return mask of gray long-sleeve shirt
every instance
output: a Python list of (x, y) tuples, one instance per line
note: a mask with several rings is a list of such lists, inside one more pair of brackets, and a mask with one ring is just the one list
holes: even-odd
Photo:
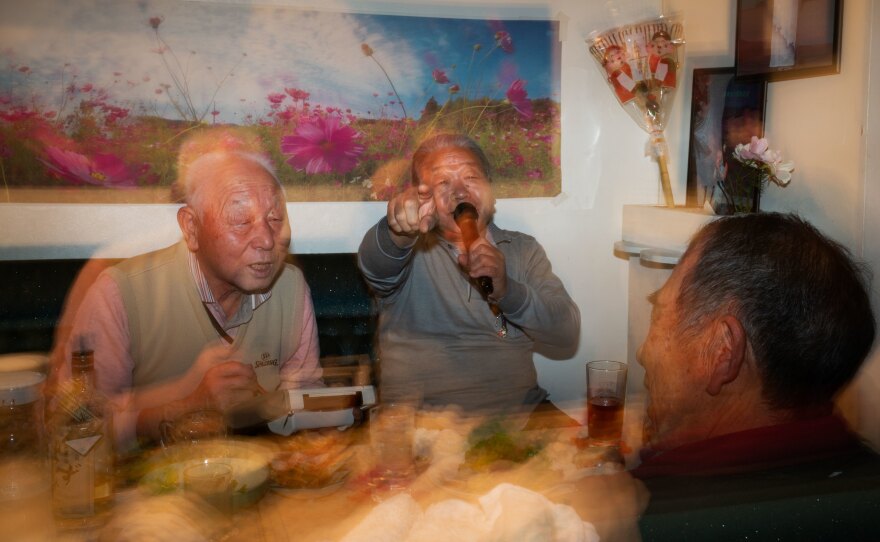
[(420, 393), (425, 404), (444, 406), (454, 403), (469, 411), (492, 412), (511, 412), (544, 399), (546, 392), (539, 387), (532, 357), (536, 344), (544, 344), (559, 349), (573, 349), (578, 341), (580, 321), (577, 307), (552, 269), (543, 249), (533, 237), (521, 233), (503, 230), (493, 224), (489, 225), (489, 237), (505, 257), (509, 292), (497, 303), (506, 321), (506, 337), (498, 333), (502, 322), (457, 263), (457, 249), (434, 233), (420, 236), (413, 248), (401, 249), (392, 242), (386, 220), (382, 219), (366, 233), (359, 250), (359, 266), (379, 302), (378, 344), (381, 362), (380, 384), (383, 401), (413, 392)]

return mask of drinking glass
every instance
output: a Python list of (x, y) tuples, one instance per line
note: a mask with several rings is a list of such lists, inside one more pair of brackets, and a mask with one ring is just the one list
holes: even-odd
[(404, 489), (415, 476), (415, 467), (413, 453), (416, 407), (411, 403), (400, 403), (392, 402), (379, 405), (370, 410), (369, 430), (374, 463), (373, 487), (380, 491)]
[(590, 361), (586, 367), (587, 391), (587, 422), (590, 442), (597, 445), (614, 446), (619, 445), (622, 431), (626, 389), (626, 379), (627, 369), (626, 364), (620, 362), (607, 360)]
[(223, 438), (227, 435), (226, 421), (222, 413), (212, 409), (202, 409), (185, 413), (172, 421), (163, 421), (160, 425), (162, 443), (167, 446), (174, 444), (195, 444), (208, 440)]

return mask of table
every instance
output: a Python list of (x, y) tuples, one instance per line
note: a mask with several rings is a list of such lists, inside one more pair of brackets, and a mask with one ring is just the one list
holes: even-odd
[[(382, 503), (387, 503), (398, 494), (373, 490), (369, 484), (370, 450), (365, 428), (357, 428), (350, 474), (343, 484), (327, 490), (300, 491), (270, 490), (254, 505), (237, 511), (231, 518), (192, 504), (181, 493), (148, 498), (133, 488), (117, 494), (117, 507), (113, 518), (103, 530), (64, 534), (59, 538), (66, 541), (138, 540), (138, 533), (153, 529), (166, 532), (169, 540), (202, 540), (286, 542), (318, 542), (342, 540), (362, 525)], [(526, 464), (478, 474), (464, 480), (444, 478), (456, 469), (456, 459), (449, 459), (449, 450), (464, 450), (468, 428), (479, 422), (475, 420), (455, 430), (444, 426), (443, 418), (420, 418), (417, 448), (433, 437), (431, 461), (420, 465), (419, 474), (404, 491), (423, 511), (436, 504), (478, 505), (480, 497), (499, 484), (510, 483), (539, 492), (553, 502), (572, 507), (583, 520), (593, 523), (603, 540), (630, 540), (637, 535), (636, 518), (648, 500), (638, 483), (618, 468), (568, 480), (563, 470), (550, 468), (554, 461), (564, 462), (566, 454), (576, 453), (575, 439), (582, 428), (561, 417), (558, 412), (540, 413), (523, 424), (530, 436), (546, 438), (542, 454)]]

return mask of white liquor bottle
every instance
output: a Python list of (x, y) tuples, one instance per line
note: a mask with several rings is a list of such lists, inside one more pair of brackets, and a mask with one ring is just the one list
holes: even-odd
[(109, 403), (95, 387), (93, 351), (80, 351), (72, 353), (71, 366), (71, 380), (60, 387), (50, 419), (50, 447), (52, 465), (53, 510), (61, 528), (88, 526), (98, 521), (111, 506), (113, 495), (113, 449), (112, 414)]

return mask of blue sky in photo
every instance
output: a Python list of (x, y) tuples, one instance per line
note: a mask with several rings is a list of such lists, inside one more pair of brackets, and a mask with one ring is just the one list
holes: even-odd
[[(548, 97), (558, 101), (560, 83), (558, 26), (555, 21), (515, 20), (500, 21), (359, 14), (343, 12), (308, 10), (290, 6), (144, 0), (138, 2), (101, 0), (30, 0), (26, 2), (0, 2), (0, 97), (19, 103), (35, 104), (45, 110), (60, 107), (63, 88), (70, 83), (106, 89), (111, 103), (126, 107), (141, 107), (148, 112), (168, 118), (178, 117), (166, 94), (174, 91), (174, 78), (186, 85), (188, 94), (197, 110), (219, 110), (218, 122), (243, 122), (248, 118), (260, 118), (269, 111), (267, 95), (295, 87), (311, 93), (311, 104), (345, 108), (360, 116), (400, 118), (402, 111), (392, 101), (390, 79), (411, 116), (415, 118), (431, 95), (441, 104), (449, 97), (446, 86), (437, 85), (430, 76), (434, 67), (445, 71), (450, 80), (462, 87), (459, 96), (502, 98), (513, 80), (523, 78), (530, 98)], [(501, 27), (512, 36), (514, 51), (511, 55), (495, 48), (494, 32)], [(161, 55), (149, 18), (162, 17), (159, 33), (171, 50)], [(388, 76), (360, 50), (362, 42), (369, 44)], [(27, 75), (17, 68), (28, 66)], [(482, 45), (474, 55), (474, 44)]]

